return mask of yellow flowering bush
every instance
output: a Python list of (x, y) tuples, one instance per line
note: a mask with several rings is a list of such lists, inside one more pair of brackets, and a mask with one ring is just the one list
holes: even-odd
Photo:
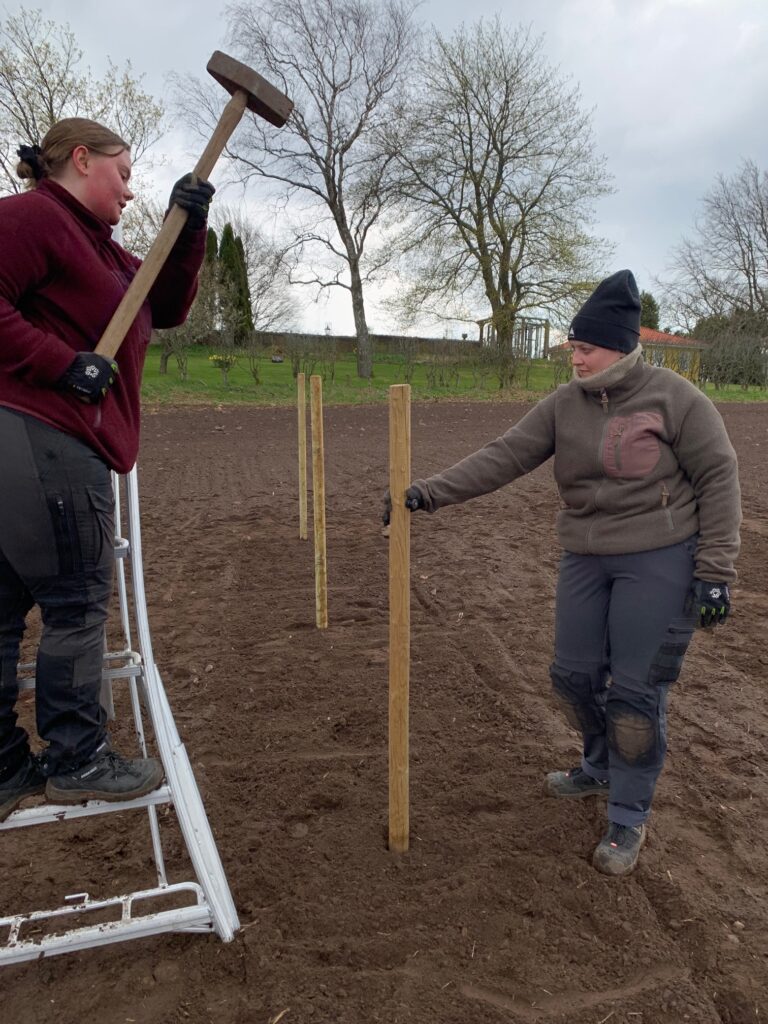
[(211, 362), (220, 369), (225, 370), (231, 369), (237, 361), (237, 356), (233, 353), (217, 353), (211, 355), (208, 357)]
[(221, 371), (224, 385), (228, 387), (228, 374), (230, 370), (237, 362), (237, 357), (234, 353), (228, 352), (220, 352), (209, 355), (209, 361), (213, 363)]

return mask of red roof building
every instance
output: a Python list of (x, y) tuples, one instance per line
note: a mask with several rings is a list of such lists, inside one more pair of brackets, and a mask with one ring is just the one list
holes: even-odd
[(696, 339), (640, 327), (640, 339), (646, 361), (653, 365), (666, 367), (674, 370), (698, 385), (701, 380), (701, 352), (708, 347), (708, 343)]

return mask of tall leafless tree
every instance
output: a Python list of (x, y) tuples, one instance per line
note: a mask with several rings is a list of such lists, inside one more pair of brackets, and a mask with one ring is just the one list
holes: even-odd
[(391, 120), (385, 132), (385, 147), (398, 167), (399, 215), (404, 221), (400, 247), (404, 254), (403, 273), (409, 286), (401, 291), (407, 313), (473, 319), (490, 314), (500, 347), (511, 345), (516, 317), (525, 310), (571, 307), (597, 275), (608, 247), (589, 233), (595, 200), (610, 190), (604, 164), (594, 147), (590, 114), (582, 111), (579, 89), (563, 80), (544, 56), (542, 42), (523, 27), (509, 28), (499, 18), (460, 29), (449, 39), (434, 31), (418, 84), (398, 118)]
[(701, 213), (696, 223), (692, 237), (683, 239), (673, 255), (671, 279), (665, 282), (666, 304), (674, 310), (678, 320), (690, 329), (702, 318), (749, 314), (768, 318), (768, 173), (751, 160), (745, 160), (733, 176), (718, 175), (714, 185), (703, 198)]
[[(277, 186), (276, 192), (284, 201), (284, 218), (292, 220), (293, 250), (297, 260), (292, 281), (325, 289), (339, 286), (350, 292), (357, 339), (359, 376), (372, 375), (372, 348), (365, 311), (364, 286), (380, 268), (384, 257), (372, 256), (370, 240), (388, 199), (387, 180), (391, 158), (373, 143), (392, 114), (416, 35), (412, 17), (416, 0), (277, 0), (265, 5), (242, 1), (228, 7), (230, 41), (235, 52), (293, 99), (296, 107), (286, 126), (278, 132), (254, 116), (229, 144), (228, 153), (244, 181), (259, 179)], [(209, 128), (211, 114), (217, 113), (219, 98), (201, 87), (191, 104), (181, 102), (190, 124)]]

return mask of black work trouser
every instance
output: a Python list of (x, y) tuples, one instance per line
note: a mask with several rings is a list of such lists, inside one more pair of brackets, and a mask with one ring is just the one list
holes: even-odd
[(106, 715), (100, 703), (105, 626), (113, 576), (114, 501), (109, 468), (92, 450), (78, 440), (30, 416), (0, 407), (0, 778), (14, 773), (29, 751), (28, 736), (17, 724), (15, 706), (18, 695), (17, 669), (26, 616), (35, 603), (40, 607), (43, 626), (36, 662), (36, 721), (38, 734), (48, 745), (43, 761), (46, 774), (57, 774), (86, 764), (106, 735)]
[(565, 551), (561, 562), (557, 593), (555, 659), (550, 671), (554, 690), (571, 724), (581, 733), (583, 744), (582, 769), (593, 778), (609, 781), (608, 817), (612, 822), (634, 826), (646, 821), (666, 753), (666, 710), (669, 687), (677, 679), (697, 621), (687, 605), (693, 578), (697, 535), (683, 542), (656, 550), (613, 556), (576, 555)]

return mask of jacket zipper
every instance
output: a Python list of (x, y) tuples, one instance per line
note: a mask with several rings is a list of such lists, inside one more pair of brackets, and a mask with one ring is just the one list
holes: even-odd
[(608, 408), (609, 400), (607, 392), (605, 388), (602, 388), (600, 394), (601, 395), (600, 399), (603, 410), (604, 413), (608, 414)]
[(74, 569), (74, 559), (69, 521), (66, 506), (61, 496), (55, 494), (51, 499), (55, 508), (54, 533), (57, 553), (59, 561), (59, 572), (64, 573), (71, 573)]

